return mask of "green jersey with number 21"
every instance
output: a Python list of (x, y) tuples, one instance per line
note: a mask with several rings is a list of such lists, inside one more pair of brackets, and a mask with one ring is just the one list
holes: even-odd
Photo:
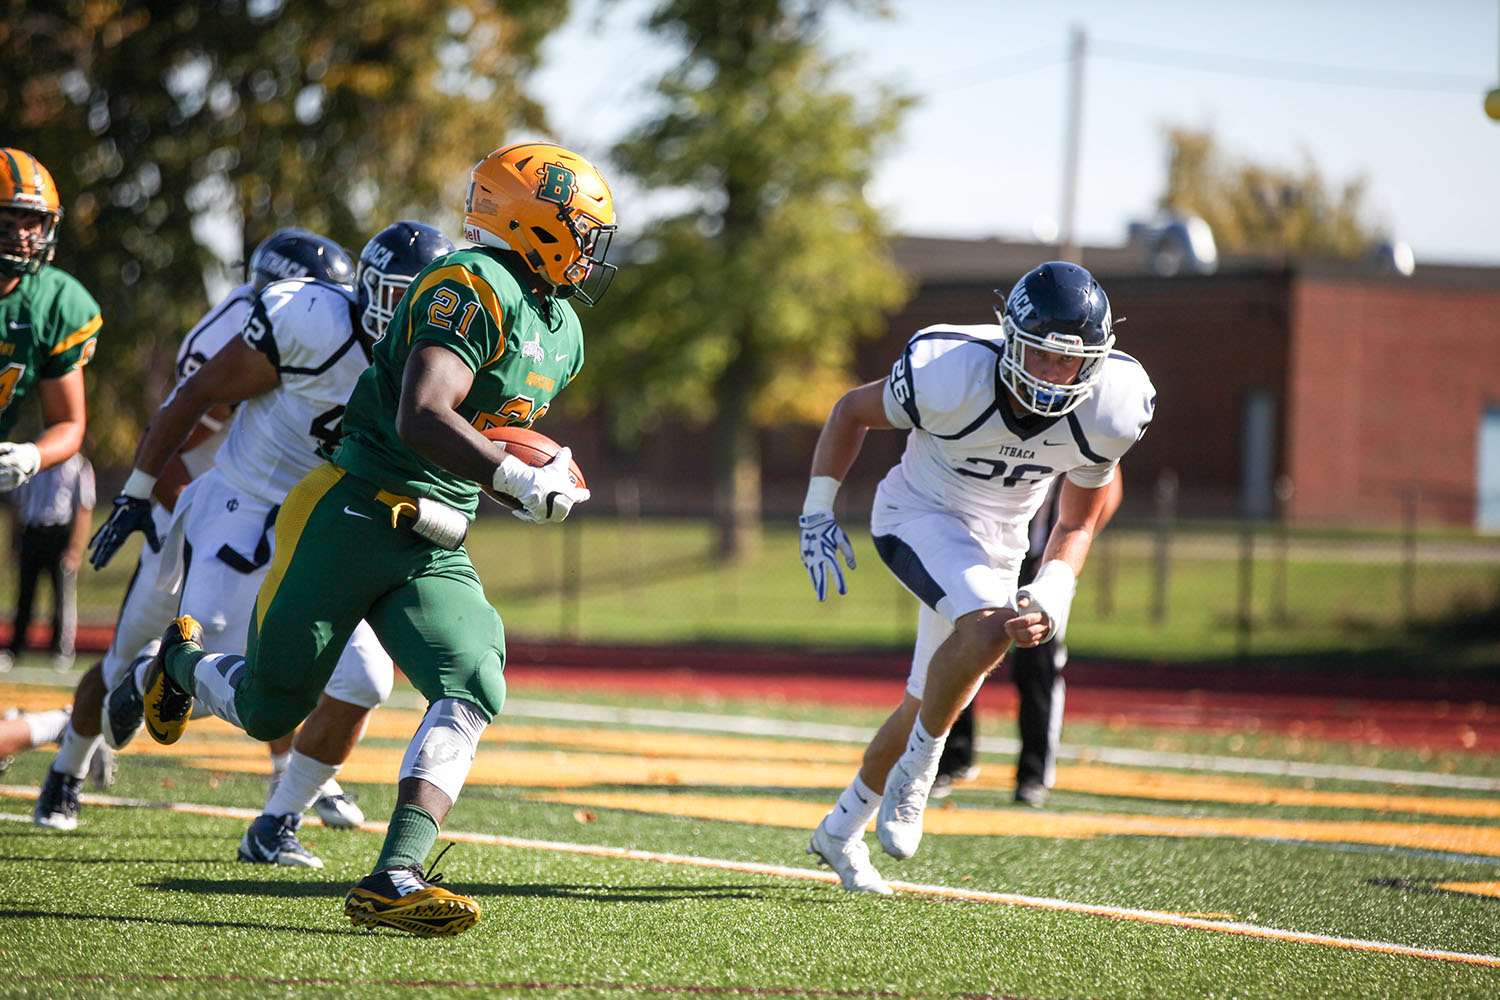
[(437, 343), (454, 352), (475, 372), (472, 386), (456, 410), (478, 430), (505, 425), (529, 426), (546, 412), (556, 394), (576, 376), (583, 363), (582, 328), (572, 307), (565, 300), (539, 298), (497, 250), (471, 246), (439, 258), (418, 274), (397, 307), (383, 339), (375, 346), (373, 363), (359, 379), (344, 413), (344, 438), (333, 459), (343, 469), (399, 495), (432, 497), (474, 516), (480, 487), (425, 460), (400, 441), (395, 425), (405, 363), (413, 348), (425, 342)]

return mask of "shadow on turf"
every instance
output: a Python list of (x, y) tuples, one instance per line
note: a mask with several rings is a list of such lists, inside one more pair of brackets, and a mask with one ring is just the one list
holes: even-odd
[[(464, 882), (450, 886), (455, 890), (483, 899), (490, 897), (585, 899), (596, 902), (669, 902), (687, 898), (707, 900), (765, 898), (767, 887), (726, 885), (700, 886), (663, 884), (626, 886), (554, 884), (492, 884)], [(290, 880), (255, 878), (216, 879), (175, 877), (139, 884), (140, 888), (211, 895), (237, 895), (285, 898), (292, 897), (321, 897), (342, 899), (350, 886), (346, 882), (325, 880)]]
[(623, 886), (615, 885), (504, 884), (479, 884), (469, 883), (462, 889), (481, 899), (490, 896), (533, 898), (585, 899), (596, 902), (634, 903), (639, 902), (669, 902), (687, 898), (707, 900), (718, 899), (749, 899), (766, 897), (769, 891), (763, 886), (737, 886), (729, 885), (697, 886), (674, 884)]
[(298, 934), (315, 934), (341, 936), (357, 936), (366, 933), (352, 927), (345, 929), (318, 928), (301, 925), (292, 926), (242, 921), (173, 919), (155, 915), (148, 917), (113, 914), (74, 913), (36, 909), (11, 909), (0, 906), (0, 920), (45, 918), (108, 922), (123, 924), (168, 925), (205, 928), (234, 928), (261, 931), (282, 931)]

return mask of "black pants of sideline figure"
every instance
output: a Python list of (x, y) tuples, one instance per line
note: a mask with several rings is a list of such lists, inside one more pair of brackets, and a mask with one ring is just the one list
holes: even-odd
[(53, 654), (72, 655), (74, 651), (77, 619), (76, 602), (76, 574), (63, 569), (62, 560), (70, 541), (73, 529), (71, 525), (36, 525), (23, 527), (20, 537), (18, 592), (10, 650), (14, 656), (24, 650), (39, 579), (45, 573), (50, 580), (53, 597), (52, 632), (50, 650)]

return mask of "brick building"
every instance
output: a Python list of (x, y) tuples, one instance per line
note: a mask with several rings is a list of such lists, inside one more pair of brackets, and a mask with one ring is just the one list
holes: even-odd
[[(1358, 261), (1226, 257), (1215, 274), (1163, 278), (1148, 273), (1142, 253), (1130, 248), (1085, 248), (1083, 262), (1103, 283), (1118, 319), (1118, 347), (1143, 361), (1160, 393), (1153, 428), (1127, 458), (1126, 514), (1148, 515), (1157, 486), (1175, 479), (1178, 511), (1186, 516), (1273, 516), (1281, 493), (1287, 518), (1303, 522), (1392, 523), (1414, 513), (1422, 522), (1500, 527), (1500, 269), (1425, 265), (1406, 278)], [(855, 371), (862, 380), (882, 377), (912, 331), (936, 322), (993, 322), (993, 293), (1056, 252), (1046, 245), (908, 238), (895, 243), (896, 259), (918, 279), (914, 298), (892, 321), (887, 336), (860, 346)], [(664, 435), (627, 461), (610, 462), (596, 429), (584, 425), (567, 431), (596, 484), (616, 478), (630, 485), (629, 503), (649, 512), (696, 513), (707, 509), (706, 464), (681, 462), (681, 455), (706, 452), (707, 440), (693, 435)], [(765, 511), (774, 517), (799, 508), (816, 428), (779, 428), (763, 435)], [(866, 509), (875, 483), (900, 453), (901, 435), (871, 435), (846, 487), (848, 510)], [(609, 487), (595, 492), (603, 507), (618, 505)]]

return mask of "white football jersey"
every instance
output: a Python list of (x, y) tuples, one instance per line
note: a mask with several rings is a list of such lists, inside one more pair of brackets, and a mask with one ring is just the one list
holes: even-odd
[(901, 461), (891, 470), (882, 486), (887, 498), (905, 506), (934, 508), (986, 520), (1027, 524), (1046, 498), (1051, 481), (1063, 473), (1078, 486), (1097, 487), (1109, 483), (1119, 460), (1145, 431), (1153, 415), (1155, 391), (1143, 367), (1126, 353), (1112, 352), (1089, 399), (1061, 417), (1015, 416), (1010, 405), (1011, 394), (1000, 377), (999, 364), (1004, 348), (1004, 333), (998, 324), (928, 327), (914, 334), (883, 387), (885, 412), (895, 426), (911, 429)]
[(242, 334), (245, 341), (266, 356), (280, 375), (280, 385), (241, 404), (215, 463), (234, 488), (276, 505), (305, 474), (324, 460), (319, 450), (335, 441), (346, 403), (357, 379), (371, 359), (359, 336), (353, 294), (332, 285), (306, 278), (291, 278), (269, 284), (254, 303)]
[[(175, 364), (176, 383), (180, 384), (231, 340), (240, 334), (249, 316), (256, 293), (253, 285), (247, 283), (234, 288), (187, 333), (180, 345)], [(196, 478), (212, 466), (219, 448), (227, 437), (229, 424), (227, 420), (224, 426), (200, 442), (190, 450), (179, 453), (191, 477)]]

